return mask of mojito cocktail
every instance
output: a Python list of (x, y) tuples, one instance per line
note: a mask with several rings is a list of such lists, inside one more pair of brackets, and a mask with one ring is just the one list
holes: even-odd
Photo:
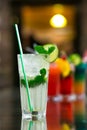
[(20, 90), (21, 102), (22, 116), (25, 118), (31, 118), (33, 116), (45, 116), (46, 114), (47, 97), (48, 83), (48, 74), (49, 66), (49, 62), (47, 62), (45, 57), (44, 55), (34, 54), (23, 54), (23, 57), (25, 69), (26, 74), (29, 88), (30, 96), (32, 107), (33, 109), (31, 113), (28, 103), (28, 96), (27, 96), (25, 80), (23, 75), (21, 63), (20, 59), (20, 55), (18, 55), (18, 64), (20, 80)]

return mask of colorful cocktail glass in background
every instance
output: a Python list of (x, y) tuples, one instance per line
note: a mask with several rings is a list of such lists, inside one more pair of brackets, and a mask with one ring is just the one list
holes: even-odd
[(86, 126), (87, 121), (86, 108), (86, 99), (84, 98), (85, 99), (80, 99), (75, 101), (74, 104), (74, 118), (75, 122), (76, 130), (87, 130), (87, 124)]
[(73, 73), (74, 73), (70, 64), (67, 59), (58, 58), (56, 61), (58, 64), (61, 71), (60, 78), (60, 93), (63, 101), (64, 100), (70, 101), (75, 100), (74, 89), (74, 77)]
[(66, 77), (61, 77), (61, 81), (60, 79), (61, 85), (60, 92), (63, 97), (65, 98), (63, 99), (69, 101), (74, 99), (74, 77), (72, 72), (71, 74), (70, 74)]
[(70, 63), (71, 63), (75, 66), (74, 81), (74, 92), (76, 96), (76, 98), (84, 98), (86, 93), (86, 77), (87, 65), (83, 59), (82, 59), (81, 55), (80, 55), (76, 53), (72, 54), (71, 54), (68, 59), (69, 59)]
[(86, 71), (87, 65), (86, 64), (82, 62), (83, 63), (81, 63), (75, 67), (74, 81), (74, 90), (75, 94), (77, 97), (78, 98), (83, 98), (85, 96), (86, 92)]
[(47, 130), (47, 126), (46, 119), (45, 118), (39, 119), (35, 119), (37, 118), (30, 120), (22, 119), (21, 122), (21, 130)]
[(20, 55), (18, 55), (18, 67), (19, 71), (20, 85), (20, 90), (21, 102), (22, 116), (25, 118), (32, 118), (32, 116), (34, 116), (41, 117), (46, 115), (47, 98), (48, 84), (48, 78), (49, 64), (46, 60), (44, 56), (45, 55), (33, 54), (23, 54), (23, 55), (25, 70), (26, 75), (29, 87), (29, 88), (31, 103), (33, 110), (31, 111), (28, 104), (28, 98), (26, 90), (26, 86), (24, 76), (22, 70), (21, 62), (20, 59)]
[(58, 101), (61, 99), (60, 94), (60, 72), (58, 64), (57, 64), (54, 62), (50, 64), (49, 74), (48, 87), (48, 98), (49, 100)]

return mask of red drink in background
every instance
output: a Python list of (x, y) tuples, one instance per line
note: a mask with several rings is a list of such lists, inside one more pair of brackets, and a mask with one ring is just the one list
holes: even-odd
[(71, 65), (68, 61), (67, 59), (58, 58), (56, 61), (56, 62), (59, 66), (61, 72), (60, 75), (60, 94), (63, 100), (65, 100), (70, 101), (75, 99), (74, 90), (74, 79), (73, 70)]
[(69, 73), (69, 75), (65, 77), (61, 77), (60, 80), (61, 87), (60, 88), (60, 93), (62, 96), (64, 101), (65, 100), (70, 101), (75, 100), (76, 96), (75, 98), (74, 89), (74, 76), (72, 72), (70, 75)]
[(49, 98), (53, 97), (52, 98), (57, 97), (57, 99), (60, 93), (60, 71), (58, 65), (58, 63), (57, 65), (54, 61), (54, 63), (51, 63), (50, 66), (49, 75), (48, 88), (48, 97), (51, 97)]
[(73, 93), (74, 85), (74, 79), (73, 74), (71, 74), (66, 77), (61, 77), (61, 81), (60, 79), (61, 83), (60, 93), (64, 95), (68, 95)]

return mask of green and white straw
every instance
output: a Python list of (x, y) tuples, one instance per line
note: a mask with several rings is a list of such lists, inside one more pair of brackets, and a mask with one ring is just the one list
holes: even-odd
[(30, 95), (28, 83), (25, 71), (23, 57), (23, 52), (21, 44), (20, 35), (19, 34), (18, 25), (16, 23), (15, 26), (17, 36), (18, 42), (20, 53), (20, 58), (22, 67), (23, 75), (24, 73), (24, 78), (26, 85), (26, 89), (28, 100), (28, 105), (30, 109), (31, 113), (33, 109), (31, 103)]

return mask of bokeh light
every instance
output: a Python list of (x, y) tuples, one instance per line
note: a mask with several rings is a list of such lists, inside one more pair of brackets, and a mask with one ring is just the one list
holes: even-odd
[(50, 20), (51, 21), (49, 21), (51, 26), (55, 28), (62, 28), (66, 26), (67, 24), (67, 20), (65, 16), (64, 18), (64, 16), (60, 14), (57, 14), (53, 16)]

